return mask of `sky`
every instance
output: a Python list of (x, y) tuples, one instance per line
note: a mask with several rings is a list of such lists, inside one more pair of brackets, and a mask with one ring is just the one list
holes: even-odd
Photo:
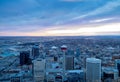
[(94, 35), (120, 35), (120, 0), (0, 0), (0, 36), (77, 36), (81, 35), (85, 36)]

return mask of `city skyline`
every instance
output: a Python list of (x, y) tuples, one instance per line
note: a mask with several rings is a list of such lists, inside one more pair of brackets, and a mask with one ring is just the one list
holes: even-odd
[(119, 16), (120, 12), (119, 10), (120, 6), (120, 0), (10, 0), (0, 0), (0, 36), (74, 36), (85, 35), (83, 36), (90, 35), (120, 35), (120, 20)]

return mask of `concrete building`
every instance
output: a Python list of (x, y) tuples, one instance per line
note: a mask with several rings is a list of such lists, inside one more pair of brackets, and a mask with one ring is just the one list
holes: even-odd
[(67, 72), (67, 76), (68, 82), (85, 82), (85, 74), (84, 69), (80, 70), (68, 70)]
[(117, 81), (119, 77), (118, 76), (118, 70), (114, 68), (110, 67), (103, 67), (102, 70), (103, 81), (108, 80), (106, 79), (110, 79), (116, 81)]
[(31, 59), (29, 58), (30, 52), (31, 51), (21, 51), (20, 54), (20, 65), (22, 66), (23, 65), (27, 65), (31, 64)]
[(33, 72), (34, 82), (44, 82), (45, 76), (45, 60), (43, 59), (37, 59), (33, 61)]
[(74, 68), (74, 57), (72, 56), (65, 56), (65, 69), (68, 70), (73, 70)]
[(115, 62), (115, 68), (118, 69), (119, 75), (120, 78), (120, 59), (116, 59)]
[(101, 82), (101, 60), (100, 59), (92, 58), (87, 58), (86, 61), (86, 82)]
[(39, 57), (40, 53), (40, 49), (38, 45), (37, 47), (36, 45), (32, 47), (32, 57), (35, 58)]
[(49, 74), (47, 77), (47, 82), (55, 82), (55, 76), (53, 74)]

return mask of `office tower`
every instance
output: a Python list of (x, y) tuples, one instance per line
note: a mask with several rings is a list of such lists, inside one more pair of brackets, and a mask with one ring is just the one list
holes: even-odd
[(116, 81), (114, 80), (118, 80), (118, 70), (115, 68), (108, 67), (104, 67), (102, 70), (103, 76), (103, 80), (110, 79)]
[(80, 53), (80, 48), (77, 48), (75, 52), (75, 56), (78, 57), (79, 57)]
[(31, 59), (29, 58), (30, 52), (31, 51), (21, 51), (20, 54), (20, 65), (22, 66), (23, 65), (27, 65), (31, 64)]
[(34, 82), (44, 82), (45, 76), (45, 60), (43, 59), (37, 59), (33, 61), (33, 70)]
[(101, 82), (101, 60), (100, 59), (92, 58), (87, 58), (86, 61), (86, 82)]
[(73, 70), (74, 68), (74, 57), (72, 56), (65, 56), (65, 69), (68, 70)]
[(35, 58), (39, 57), (40, 53), (39, 49), (40, 51), (39, 46), (36, 45), (32, 47), (32, 57)]
[(39, 44), (39, 50), (40, 48), (39, 53), (41, 58), (45, 58), (46, 54), (44, 53), (46, 52), (44, 46), (45, 45)]
[(119, 75), (120, 78), (120, 59), (116, 59), (115, 62), (115, 68), (118, 69)]
[(75, 51), (73, 50), (67, 50), (67, 55), (75, 55)]

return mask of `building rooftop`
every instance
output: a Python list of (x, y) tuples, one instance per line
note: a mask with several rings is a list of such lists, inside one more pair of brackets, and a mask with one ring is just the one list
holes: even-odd
[(103, 66), (102, 71), (108, 74), (114, 73), (118, 72), (118, 70), (112, 67), (104, 67)]
[(86, 60), (87, 62), (96, 63), (101, 63), (101, 60), (96, 58), (87, 58)]
[(83, 73), (85, 71), (83, 70), (70, 70), (66, 72), (73, 73)]

